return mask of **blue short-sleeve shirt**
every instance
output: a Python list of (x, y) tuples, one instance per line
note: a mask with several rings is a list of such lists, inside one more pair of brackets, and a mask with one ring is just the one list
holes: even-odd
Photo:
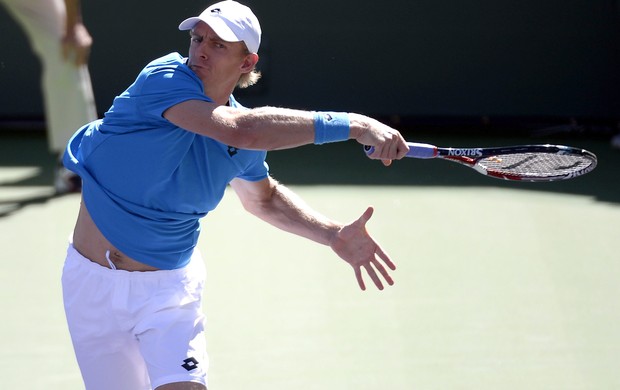
[[(268, 167), (265, 161), (266, 152), (236, 149), (204, 136), (179, 128), (164, 118), (163, 114), (168, 108), (187, 100), (211, 101), (204, 93), (202, 82), (185, 63), (185, 59), (176, 52), (149, 63), (129, 88), (114, 100), (113, 105), (101, 120), (94, 121), (79, 129), (69, 142), (64, 158), (65, 166), (80, 175), (83, 181), (83, 195), (86, 206), (99, 229), (112, 244), (127, 255), (141, 262), (162, 269), (174, 269), (186, 265), (197, 242), (200, 230), (199, 220), (216, 207), (222, 198), (229, 182), (235, 178), (258, 182), (268, 176)], [(242, 108), (231, 95), (229, 104), (234, 107)]]

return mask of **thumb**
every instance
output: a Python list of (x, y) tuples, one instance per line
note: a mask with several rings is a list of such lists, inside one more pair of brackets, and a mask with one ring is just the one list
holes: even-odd
[(369, 221), (372, 216), (374, 212), (374, 208), (371, 206), (369, 206), (362, 215), (358, 218), (357, 222), (362, 224), (363, 225), (364, 225)]
[(366, 230), (365, 226), (373, 214), (374, 211), (372, 206), (369, 206), (359, 218), (345, 226), (339, 233), (340, 237), (345, 240), (349, 239), (355, 235), (361, 230)]
[(373, 206), (369, 206), (360, 217), (346, 225), (338, 232), (338, 241), (346, 241), (350, 240), (360, 234), (360, 232), (366, 232), (366, 224), (372, 215), (374, 211)]

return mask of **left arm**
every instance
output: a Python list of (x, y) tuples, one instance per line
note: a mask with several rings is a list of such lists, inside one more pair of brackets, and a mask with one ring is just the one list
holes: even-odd
[(369, 207), (358, 219), (349, 224), (342, 224), (332, 220), (313, 209), (298, 196), (273, 178), (269, 178), (256, 182), (252, 182), (236, 179), (231, 182), (232, 187), (239, 197), (246, 210), (274, 226), (291, 233), (304, 237), (321, 244), (330, 246), (335, 253), (353, 267), (357, 281), (361, 289), (366, 290), (361, 269), (364, 268), (378, 289), (383, 290), (383, 283), (378, 274), (390, 285), (394, 283), (384, 264), (392, 270), (396, 269), (394, 263), (369, 234), (366, 229), (366, 224), (372, 215), (373, 209)]
[(66, 15), (65, 32), (62, 41), (62, 53), (65, 60), (74, 62), (76, 66), (87, 64), (93, 40), (87, 29), (84, 25), (82, 20), (81, 5), (81, 0), (65, 0)]

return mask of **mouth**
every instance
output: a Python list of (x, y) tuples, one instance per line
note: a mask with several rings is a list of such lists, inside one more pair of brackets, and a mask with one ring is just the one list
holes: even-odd
[(195, 63), (191, 62), (193, 63), (188, 64), (188, 66), (192, 71), (197, 72), (205, 72), (207, 69), (208, 68), (204, 65)]
[(189, 65), (188, 66), (195, 75), (199, 77), (203, 77), (204, 76), (206, 72), (206, 68), (204, 66), (193, 64)]

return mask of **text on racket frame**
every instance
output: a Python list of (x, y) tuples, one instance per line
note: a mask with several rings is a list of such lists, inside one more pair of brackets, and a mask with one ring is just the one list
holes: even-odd
[(448, 155), (451, 156), (458, 156), (477, 157), (481, 157), (482, 155), (482, 149), (480, 148), (450, 148), (448, 151)]

